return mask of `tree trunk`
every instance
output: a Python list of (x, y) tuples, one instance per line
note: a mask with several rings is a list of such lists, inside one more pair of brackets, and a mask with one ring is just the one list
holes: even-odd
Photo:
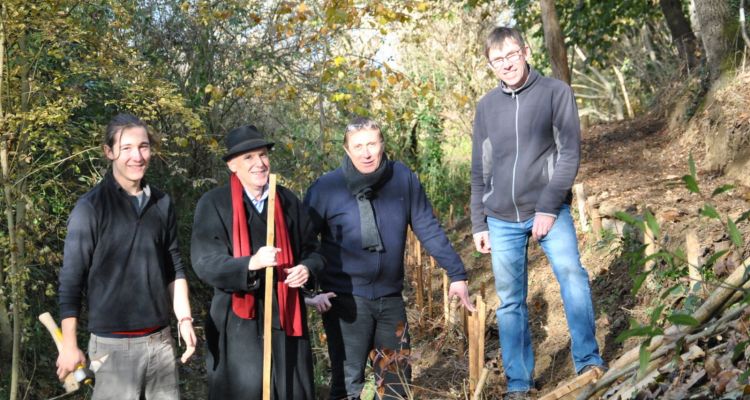
[[(10, 368), (12, 342), (12, 331), (6, 298), (4, 291), (0, 291), (0, 321), (0, 370), (7, 372)], [(5, 4), (0, 7), (0, 133), (4, 131), (5, 126), (4, 122), (3, 93), (4, 74), (5, 68), (4, 62), (5, 46), (5, 33), (4, 28)], [(0, 265), (0, 288), (5, 287), (5, 275)], [(4, 259), (4, 254), (2, 254), (0, 259)]]
[(549, 53), (552, 69), (552, 73), (554, 77), (565, 82), (570, 85), (571, 81), (571, 76), (570, 69), (567, 62), (567, 53), (562, 32), (556, 10), (554, 0), (540, 0), (542, 21), (544, 32), (545, 45)]
[(726, 28), (730, 25), (730, 19), (731, 15), (727, 0), (695, 0), (695, 5), (697, 17), (700, 27), (702, 44), (705, 51), (710, 74), (710, 80), (714, 81), (719, 78), (723, 70), (723, 65), (729, 53), (730, 45), (730, 36)]
[(688, 69), (693, 68), (697, 65), (696, 50), (697, 49), (696, 38), (690, 26), (690, 24), (682, 9), (682, 4), (680, 0), (659, 0), (660, 6), (671, 34), (673, 43), (677, 48), (680, 59), (687, 64)]

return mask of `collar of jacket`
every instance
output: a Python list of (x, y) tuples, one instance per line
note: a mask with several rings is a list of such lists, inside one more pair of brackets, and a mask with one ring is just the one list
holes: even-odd
[[(102, 181), (111, 189), (122, 195), (129, 195), (129, 193), (125, 191), (119, 183), (114, 177), (113, 173), (110, 168), (106, 173)], [(151, 197), (151, 191), (149, 186), (144, 176), (141, 180), (141, 187), (148, 197)]]
[(534, 85), (541, 75), (533, 68), (530, 65), (526, 64), (529, 71), (528, 77), (522, 87), (518, 89), (514, 90), (507, 87), (503, 81), (500, 81), (499, 87), (504, 94), (511, 96), (517, 95)]

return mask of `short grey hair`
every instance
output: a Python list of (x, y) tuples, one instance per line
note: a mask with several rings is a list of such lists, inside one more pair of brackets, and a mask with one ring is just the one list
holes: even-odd
[(376, 130), (380, 135), (381, 140), (384, 140), (380, 126), (376, 121), (370, 118), (358, 116), (352, 119), (347, 125), (345, 129), (344, 142), (344, 146), (347, 146), (348, 138), (351, 133), (358, 132), (364, 130)]

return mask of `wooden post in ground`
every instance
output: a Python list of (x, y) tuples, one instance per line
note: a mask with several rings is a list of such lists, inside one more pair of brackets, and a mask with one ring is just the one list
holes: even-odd
[[(270, 400), (271, 396), (272, 329), (272, 301), (274, 285), (273, 282), (273, 275), (274, 267), (265, 267), (265, 274), (264, 309), (263, 349), (264, 347), (263, 360), (263, 385), (262, 396), (263, 400)], [(275, 246), (275, 221), (274, 217), (275, 209), (276, 185), (276, 174), (269, 174), (269, 194), (267, 204), (267, 238), (266, 242), (267, 246)]]
[(448, 222), (447, 220), (448, 226), (452, 227), (454, 223), (454, 207), (452, 203), (449, 205), (449, 209)]
[[(646, 225), (644, 233), (644, 242), (643, 242), (646, 246), (644, 252), (644, 256), (648, 257), (658, 252), (658, 243), (654, 233), (651, 229), (648, 224), (644, 224)], [(644, 271), (651, 271), (655, 265), (655, 261), (652, 259), (645, 263), (644, 267)], [(651, 279), (648, 280), (651, 281)]]
[(478, 385), (481, 373), (484, 367), (485, 332), (486, 316), (486, 304), (483, 300), (482, 296), (478, 295), (476, 299), (475, 312), (469, 315), (467, 319), (469, 350), (469, 382), (470, 392), (474, 392)]
[(586, 198), (583, 183), (578, 183), (573, 186), (573, 190), (576, 198), (578, 210), (579, 218), (579, 224), (580, 222), (582, 232), (588, 232), (588, 225), (586, 215)]
[(686, 235), (686, 248), (688, 267), (690, 282), (690, 292), (695, 293), (696, 286), (698, 286), (702, 281), (700, 257), (700, 246), (698, 237), (695, 229), (690, 229)]
[(443, 305), (444, 317), (446, 329), (450, 328), (451, 318), (449, 292), (449, 279), (445, 270), (444, 269), (442, 274), (443, 280)]
[(430, 257), (430, 263), (427, 269), (427, 300), (428, 298), (427, 307), (427, 314), (428, 318), (431, 318), (433, 314), (433, 303), (432, 282), (433, 272), (435, 269), (435, 259), (432, 257)]
[(589, 196), (587, 200), (588, 209), (590, 214), (591, 222), (591, 229), (595, 239), (597, 241), (601, 240), (602, 223), (602, 219), (599, 211), (595, 196)]
[[(424, 285), (422, 260), (421, 243), (419, 240), (415, 240), (416, 244), (415, 249), (415, 256), (416, 264), (415, 262), (416, 282), (416, 298), (417, 308), (418, 312), (422, 312), (424, 308)], [(420, 317), (418, 324), (421, 325), (421, 319)]]

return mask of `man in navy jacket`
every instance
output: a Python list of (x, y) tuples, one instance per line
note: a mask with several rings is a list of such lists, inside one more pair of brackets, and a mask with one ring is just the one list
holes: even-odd
[[(464, 266), (433, 214), (432, 208), (416, 175), (401, 163), (388, 160), (384, 152), (384, 139), (377, 123), (367, 118), (356, 118), (347, 126), (344, 139), (345, 155), (341, 167), (322, 176), (309, 189), (304, 201), (310, 208), (316, 230), (321, 233), (322, 252), (327, 261), (325, 271), (320, 276), (320, 287), (329, 294), (316, 296), (312, 301), (318, 310), (324, 311), (323, 320), (332, 367), (331, 399), (358, 399), (365, 383), (364, 372), (368, 355), (373, 348), (378, 357), (408, 353), (409, 339), (404, 302), (402, 296), (404, 272), (403, 260), (407, 229), (409, 225), (424, 246), (447, 272), (451, 282), (449, 295), (459, 297), (464, 307), (471, 310)], [(406, 364), (398, 373), (382, 372), (386, 398), (404, 398), (405, 390), (402, 384), (410, 382), (410, 370)]]

